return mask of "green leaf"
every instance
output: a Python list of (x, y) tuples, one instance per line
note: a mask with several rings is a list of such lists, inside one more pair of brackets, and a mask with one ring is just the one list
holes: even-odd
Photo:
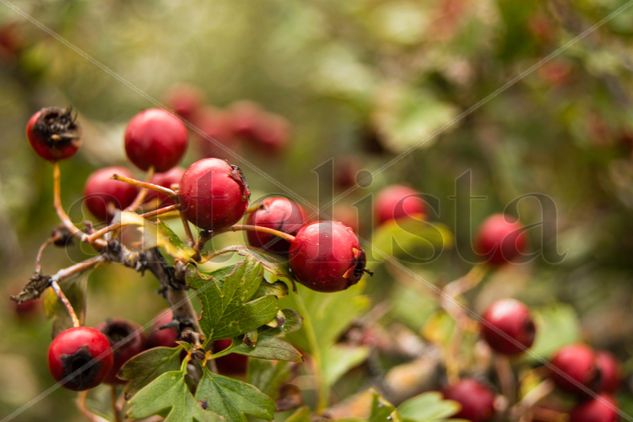
[(213, 255), (220, 255), (229, 253), (233, 253), (247, 258), (251, 258), (262, 265), (264, 269), (264, 279), (270, 283), (273, 283), (279, 280), (284, 280), (288, 285), (292, 284), (293, 278), (288, 271), (287, 265), (280, 263), (279, 258), (277, 258), (264, 252), (247, 247), (238, 245), (234, 245), (215, 251)]
[(404, 323), (411, 329), (418, 332), (437, 309), (439, 305), (436, 298), (432, 297), (430, 293), (426, 294), (417, 289), (412, 288), (402, 283), (398, 283), (393, 288), (391, 301), (392, 305), (391, 314), (396, 319)]
[(405, 401), (398, 406), (398, 410), (402, 418), (417, 422), (436, 422), (445, 421), (447, 417), (454, 415), (459, 409), (459, 404), (453, 401), (443, 400), (441, 394), (436, 392), (429, 392), (414, 397)]
[(273, 399), (277, 398), (281, 386), (288, 378), (290, 374), (290, 365), (286, 362), (282, 361), (278, 362), (274, 362), (258, 359), (249, 359), (248, 364), (248, 382)]
[(261, 359), (278, 360), (299, 362), (302, 358), (300, 352), (289, 343), (276, 337), (266, 336), (261, 336), (253, 346), (242, 343), (230, 349), (231, 353), (235, 353)]
[(270, 420), (273, 418), (275, 410), (275, 404), (270, 397), (263, 393), (254, 386), (235, 379), (216, 374), (205, 368), (195, 396), (197, 400), (207, 404), (209, 409), (231, 421), (247, 421), (246, 414)]
[(308, 407), (301, 407), (294, 411), (284, 422), (312, 422), (312, 413)]
[(373, 259), (383, 260), (391, 256), (405, 257), (415, 262), (431, 262), (447, 249), (452, 248), (453, 244), (453, 236), (449, 228), (444, 225), (416, 218), (407, 218), (389, 222), (380, 226), (374, 233), (371, 243), (370, 254)]
[(581, 339), (580, 323), (574, 310), (570, 305), (562, 304), (556, 304), (550, 306), (533, 310), (533, 316), (537, 329), (537, 333), (535, 342), (529, 352), (525, 354), (524, 359), (531, 362), (537, 362), (544, 359), (548, 359), (559, 349), (563, 346), (577, 342)]
[(328, 385), (332, 385), (343, 375), (349, 370), (365, 361), (369, 353), (369, 349), (366, 347), (357, 347), (349, 346), (333, 345), (333, 346), (325, 350), (322, 358), (327, 364), (325, 367), (325, 377)]
[(374, 392), (371, 408), (370, 414), (368, 422), (400, 422), (401, 419), (395, 407), (385, 399), (378, 394)]
[(129, 401), (128, 410), (128, 416), (135, 419), (141, 419), (156, 415), (165, 416), (165, 422), (214, 421), (219, 420), (217, 416), (204, 408), (204, 404), (196, 400), (189, 390), (185, 382), (185, 374), (180, 371), (170, 371), (162, 374), (142, 389)]
[(125, 363), (120, 372), (120, 377), (129, 381), (126, 387), (126, 394), (132, 395), (155, 379), (164, 372), (174, 371), (180, 368), (180, 356), (183, 349), (180, 347), (169, 348), (165, 347), (157, 347), (145, 351), (137, 355)]
[[(53, 321), (53, 336), (55, 336), (60, 332), (73, 326), (72, 321), (65, 307), (58, 298), (53, 289), (49, 287), (44, 292), (42, 296), (44, 314)], [(82, 277), (71, 279), (59, 283), (60, 287), (70, 302), (81, 324), (85, 321), (86, 305), (87, 277)]]

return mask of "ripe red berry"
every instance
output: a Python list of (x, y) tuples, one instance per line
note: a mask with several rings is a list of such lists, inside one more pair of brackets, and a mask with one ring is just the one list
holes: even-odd
[(596, 390), (600, 392), (613, 393), (618, 389), (621, 379), (621, 373), (619, 364), (615, 357), (611, 353), (604, 351), (596, 352), (596, 366), (598, 373), (598, 384)]
[(188, 132), (182, 121), (176, 116), (162, 109), (149, 109), (135, 115), (130, 121), (125, 132), (125, 147), (128, 158), (140, 169), (147, 170), (152, 167), (158, 172), (165, 172), (179, 163), (186, 150), (188, 142)]
[(41, 299), (32, 299), (20, 303), (14, 302), (16, 301), (11, 301), (16, 315), (20, 320), (26, 320), (31, 318), (38, 314), (38, 313), (41, 308)]
[(358, 209), (350, 205), (344, 204), (338, 204), (334, 206), (332, 212), (332, 216), (334, 220), (339, 221), (348, 226), (356, 233), (359, 233), (360, 228), (358, 212)]
[(472, 422), (483, 422), (491, 420), (495, 414), (494, 405), (495, 395), (487, 386), (473, 379), (464, 379), (454, 384), (450, 385), (443, 390), (443, 394), (444, 398), (458, 402), (461, 407), (460, 411), (453, 416), (466, 419)]
[(263, 152), (275, 154), (280, 152), (286, 148), (290, 138), (290, 125), (288, 121), (281, 116), (267, 113), (262, 116), (259, 129), (256, 137), (251, 139), (255, 142), (251, 144)]
[[(184, 169), (180, 167), (175, 167), (166, 172), (155, 174), (151, 180), (151, 183), (171, 189), (174, 185), (179, 185), (181, 178), (184, 173)], [(174, 200), (172, 198), (165, 194), (149, 190), (146, 196), (146, 202), (156, 199), (160, 200), (160, 206), (165, 206), (174, 204)]]
[[(266, 227), (278, 230), (292, 235), (296, 234), (305, 222), (305, 215), (301, 206), (287, 198), (283, 197), (270, 197), (264, 199), (256, 210), (250, 213), (247, 220), (247, 224)], [(271, 234), (253, 231), (248, 231), (247, 236), (250, 245), (264, 249), (270, 252), (287, 255), (291, 244), (285, 240)]]
[(481, 325), (481, 333), (484, 339), (491, 348), (498, 353), (508, 355), (513, 355), (521, 353), (532, 346), (535, 338), (536, 328), (528, 307), (516, 300), (512, 299), (507, 299), (494, 302), (484, 313)]
[(232, 104), (229, 110), (230, 120), (230, 127), (234, 136), (248, 140), (256, 140), (261, 129), (261, 124), (264, 113), (262, 109), (257, 104), (250, 101), (239, 101), (233, 104)]
[(48, 354), (49, 369), (53, 378), (69, 389), (78, 391), (93, 388), (102, 382), (112, 368), (113, 362), (112, 350), (107, 337), (97, 329), (82, 326), (71, 328), (61, 332), (54, 338), (49, 347)]
[(339, 189), (347, 189), (357, 185), (357, 175), (361, 168), (360, 162), (358, 158), (353, 156), (347, 156), (337, 160), (334, 170), (334, 184)]
[(124, 209), (132, 203), (138, 194), (137, 188), (127, 183), (112, 179), (112, 175), (117, 174), (128, 177), (132, 177), (130, 171), (122, 167), (113, 166), (100, 169), (92, 173), (87, 180), (84, 190), (84, 201), (86, 206), (91, 213), (100, 220), (107, 221), (112, 217), (110, 210), (112, 206), (117, 209)]
[[(227, 375), (238, 375), (246, 373), (248, 362), (248, 356), (232, 353), (215, 360), (219, 373)], [(213, 342), (213, 352), (217, 353), (229, 347), (232, 343), (232, 339), (221, 339)]]
[(486, 262), (493, 265), (499, 265), (504, 264), (513, 260), (517, 257), (525, 250), (527, 241), (523, 226), (514, 218), (501, 214), (494, 214), (486, 219), (480, 227), (475, 243), (475, 249), (477, 253), (483, 256)]
[(145, 341), (141, 326), (132, 322), (121, 319), (113, 319), (100, 324), (97, 328), (108, 337), (113, 353), (113, 364), (111, 369), (103, 381), (110, 384), (123, 383), (124, 381), (117, 377), (118, 372), (127, 361), (144, 350), (145, 345)]
[(171, 89), (168, 93), (166, 101), (169, 106), (177, 115), (186, 120), (190, 120), (201, 107), (203, 102), (203, 96), (199, 89), (193, 86), (187, 85), (178, 85)]
[(591, 348), (585, 345), (579, 344), (565, 346), (557, 351), (551, 361), (551, 376), (558, 387), (566, 391), (574, 393), (583, 393), (583, 386), (589, 388), (596, 376), (595, 354)]
[(570, 413), (569, 422), (615, 422), (619, 420), (617, 404), (613, 398), (605, 395), (600, 395), (593, 399), (580, 404), (573, 409)]
[(32, 147), (38, 155), (47, 160), (53, 162), (67, 158), (75, 154), (80, 145), (79, 129), (75, 115), (74, 117), (70, 108), (64, 109), (56, 107), (48, 107), (40, 110), (33, 115), (29, 120), (26, 127), (26, 131), (27, 137)]
[(406, 186), (398, 185), (393, 185), (385, 188), (378, 193), (375, 205), (375, 213), (377, 222), (379, 225), (389, 221), (407, 217), (421, 218), (425, 213), (425, 204), (418, 192)]
[(231, 165), (223, 160), (215, 158), (206, 158), (193, 163), (184, 173), (180, 183), (179, 194), (183, 212), (186, 218), (198, 227), (209, 230), (217, 230), (231, 226), (239, 220), (245, 213), (250, 195), (247, 185), (238, 167)]
[(358, 282), (365, 271), (366, 259), (357, 237), (352, 229), (339, 222), (333, 221), (322, 221), (305, 224), (297, 233), (291, 245), (289, 253), (290, 257), (289, 261), (291, 270), (299, 282), (316, 291), (329, 292), (343, 290)]
[(210, 158), (228, 158), (232, 155), (230, 151), (235, 150), (238, 145), (238, 140), (231, 131), (231, 127), (230, 116), (226, 112), (210, 107), (206, 107), (197, 112), (194, 118), (194, 122), (197, 129), (199, 148), (202, 156)]
[(159, 315), (155, 320), (150, 331), (147, 336), (146, 344), (146, 348), (161, 347), (172, 347), (176, 346), (179, 335), (178, 329), (176, 327), (168, 326), (167, 325), (173, 322), (173, 314), (171, 310), (166, 310)]

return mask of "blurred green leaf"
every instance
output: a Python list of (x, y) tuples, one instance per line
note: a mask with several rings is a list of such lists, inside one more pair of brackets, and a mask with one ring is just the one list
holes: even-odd
[(290, 375), (290, 365), (285, 361), (274, 362), (266, 360), (256, 359), (248, 359), (248, 382), (273, 399), (277, 398), (280, 386), (287, 380)]
[(372, 237), (369, 256), (373, 259), (382, 260), (389, 256), (396, 256), (417, 262), (430, 262), (453, 246), (453, 236), (448, 227), (438, 223), (432, 223), (428, 221), (414, 218), (405, 218), (383, 224), (376, 229)]
[(453, 401), (443, 400), (442, 395), (436, 392), (429, 392), (411, 398), (402, 403), (397, 407), (401, 417), (408, 421), (419, 422), (439, 422), (446, 421), (446, 418), (455, 414), (460, 408), (459, 404)]
[(402, 420), (398, 412), (395, 407), (385, 399), (378, 394), (379, 393), (374, 393), (372, 401), (371, 409), (369, 418), (367, 422), (401, 422)]
[(577, 342), (581, 339), (581, 334), (580, 323), (574, 309), (569, 305), (559, 303), (545, 307), (532, 310), (537, 330), (536, 338), (534, 344), (524, 356), (525, 359), (531, 362), (537, 362), (543, 359), (548, 359), (559, 349), (563, 346)]
[(339, 378), (352, 368), (360, 364), (366, 360), (369, 354), (369, 349), (366, 347), (359, 347), (336, 345), (334, 345), (324, 350), (322, 358), (327, 363), (324, 367), (325, 371), (325, 377), (328, 385), (332, 385), (339, 380)]
[(163, 373), (179, 369), (180, 365), (180, 358), (183, 348), (179, 347), (170, 348), (164, 347), (157, 347), (142, 352), (127, 361), (121, 369), (119, 374), (122, 379), (128, 380), (125, 389), (127, 395), (134, 395), (139, 390), (148, 384)]

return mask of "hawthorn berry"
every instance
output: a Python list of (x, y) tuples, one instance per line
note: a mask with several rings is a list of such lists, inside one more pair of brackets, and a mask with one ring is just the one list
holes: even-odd
[(525, 250), (527, 241), (523, 226), (515, 219), (509, 216), (502, 214), (494, 214), (487, 218), (480, 227), (478, 234), (475, 241), (475, 249), (477, 253), (484, 257), (485, 261), (492, 265), (499, 265), (507, 263), (515, 259)]
[(193, 163), (185, 172), (182, 177), (179, 188), (179, 194), (181, 205), (181, 210), (187, 219), (198, 227), (209, 230), (217, 230), (231, 226), (241, 218), (247, 209), (250, 192), (239, 168), (230, 164), (224, 160), (213, 158), (206, 158)]
[(178, 328), (169, 325), (173, 322), (173, 314), (171, 310), (168, 310), (163, 312), (157, 317), (152, 325), (150, 332), (147, 335), (146, 344), (146, 348), (163, 347), (173, 347), (177, 345), (176, 341), (178, 340), (179, 336)]
[[(248, 215), (247, 224), (261, 226), (275, 229), (288, 234), (295, 235), (305, 222), (305, 214), (303, 208), (295, 202), (285, 197), (270, 197), (264, 199), (256, 209)], [(291, 244), (285, 240), (271, 234), (253, 231), (248, 231), (247, 236), (250, 245), (264, 249), (270, 252), (283, 255), (287, 255)]]
[(612, 397), (605, 395), (600, 395), (595, 398), (580, 404), (570, 411), (569, 422), (615, 422), (619, 420), (617, 404)]
[[(240, 375), (246, 373), (248, 362), (248, 357), (240, 354), (233, 353), (220, 357), (215, 360), (219, 373), (227, 375)], [(231, 346), (233, 340), (229, 339), (221, 339), (213, 342), (213, 352), (217, 353)]]
[(596, 353), (596, 358), (595, 362), (598, 373), (598, 378), (596, 390), (600, 392), (613, 393), (617, 390), (620, 384), (621, 375), (619, 364), (615, 357), (611, 353), (604, 351), (600, 351)]
[(290, 123), (283, 117), (278, 115), (266, 113), (262, 118), (258, 132), (256, 137), (251, 138), (253, 146), (264, 152), (274, 154), (278, 153), (285, 149), (290, 139)]
[(391, 185), (380, 191), (376, 199), (375, 210), (376, 220), (379, 225), (392, 220), (396, 220), (407, 217), (414, 217), (421, 218), (425, 213), (425, 204), (423, 200), (416, 191), (406, 186), (400, 185)]
[(195, 125), (198, 130), (198, 137), (199, 149), (203, 157), (216, 158), (227, 158), (231, 155), (230, 151), (236, 149), (238, 139), (231, 133), (231, 126), (230, 117), (227, 112), (222, 111), (212, 107), (205, 107), (195, 114), (194, 121)]
[[(171, 189), (173, 187), (179, 184), (183, 174), (184, 174), (184, 169), (180, 167), (175, 167), (168, 171), (163, 173), (158, 173), (153, 176), (151, 180), (151, 183)], [(174, 200), (167, 195), (159, 192), (148, 190), (146, 197), (146, 201), (150, 201), (156, 199), (160, 200), (160, 206), (165, 206), (174, 204)]]
[(466, 419), (472, 422), (484, 422), (492, 419), (495, 412), (494, 405), (495, 395), (487, 386), (473, 379), (464, 379), (445, 388), (442, 392), (445, 399), (452, 400), (460, 404), (461, 408), (454, 416), (458, 418)]
[(512, 299), (503, 299), (495, 302), (489, 306), (482, 316), (481, 333), (485, 341), (495, 352), (506, 355), (514, 355), (519, 354), (531, 347), (534, 341), (536, 332), (536, 328), (528, 307), (519, 301)]
[(262, 119), (264, 112), (256, 103), (249, 101), (239, 101), (233, 104), (232, 104), (228, 112), (230, 117), (230, 127), (234, 136), (248, 140), (255, 140), (259, 135)]
[(165, 172), (178, 164), (186, 151), (188, 143), (188, 132), (182, 121), (176, 116), (165, 110), (159, 109), (148, 109), (137, 114), (130, 121), (125, 132), (125, 147), (128, 159), (139, 168), (145, 171), (152, 167), (158, 172)]
[(304, 225), (297, 233), (289, 251), (289, 261), (292, 272), (299, 282), (316, 291), (329, 292), (343, 290), (357, 283), (365, 271), (366, 259), (358, 238), (352, 229), (337, 221), (319, 221)]
[(127, 183), (112, 179), (112, 177), (115, 173), (127, 177), (132, 177), (130, 171), (123, 167), (114, 166), (112, 167), (107, 167), (97, 170), (90, 175), (86, 182), (84, 190), (84, 202), (89, 211), (96, 217), (102, 221), (106, 221), (112, 218), (111, 207), (121, 210), (132, 204), (138, 193), (138, 189)]
[(168, 92), (166, 101), (169, 106), (177, 115), (186, 120), (190, 120), (201, 107), (203, 102), (203, 96), (199, 89), (193, 86), (187, 85), (179, 85), (174, 87)]
[(78, 391), (90, 389), (100, 384), (109, 373), (113, 365), (113, 355), (109, 340), (105, 335), (95, 328), (81, 326), (83, 327), (74, 327), (63, 331), (54, 338), (49, 347), (48, 354), (48, 362), (51, 375), (66, 388)]
[(79, 127), (73, 114), (70, 108), (47, 107), (40, 110), (33, 114), (29, 120), (26, 127), (26, 133), (30, 144), (37, 154), (43, 158), (51, 162), (55, 162), (70, 157), (76, 153), (80, 145)]
[(19, 302), (12, 301), (14, 311), (16, 316), (21, 320), (26, 320), (31, 318), (35, 316), (39, 311), (41, 307), (41, 299), (32, 299), (17, 303)]
[(558, 350), (551, 360), (551, 376), (556, 385), (563, 390), (573, 393), (583, 393), (583, 386), (589, 388), (594, 381), (597, 373), (595, 361), (595, 354), (591, 348), (582, 344), (567, 345)]
[(110, 384), (120, 383), (125, 382), (117, 377), (118, 372), (127, 361), (144, 350), (145, 345), (145, 341), (141, 326), (132, 322), (121, 319), (111, 319), (101, 324), (97, 327), (101, 332), (107, 336), (113, 351), (113, 364), (111, 369), (103, 381)]

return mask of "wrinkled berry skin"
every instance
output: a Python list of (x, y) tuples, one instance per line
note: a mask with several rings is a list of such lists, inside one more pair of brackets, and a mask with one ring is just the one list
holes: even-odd
[[(256, 210), (252, 212), (248, 215), (247, 224), (261, 226), (278, 230), (292, 235), (296, 234), (305, 222), (305, 213), (301, 206), (289, 199), (284, 197), (270, 197), (264, 199)], [(271, 234), (253, 231), (248, 231), (247, 236), (250, 245), (274, 253), (282, 255), (287, 255), (291, 244), (285, 240)]]
[(521, 353), (533, 345), (536, 333), (536, 328), (528, 307), (516, 300), (512, 299), (498, 300), (487, 309), (482, 316), (481, 331), (482, 336), (486, 342), (495, 352), (506, 355), (516, 355)]
[(112, 166), (99, 169), (92, 173), (87, 180), (84, 190), (84, 202), (89, 211), (97, 218), (103, 221), (109, 221), (113, 216), (108, 212), (109, 204), (113, 204), (116, 209), (123, 209), (132, 204), (138, 193), (138, 189), (130, 184), (112, 179), (112, 175), (117, 174), (128, 177), (133, 177), (129, 170), (123, 167)]
[(198, 227), (209, 230), (217, 230), (228, 227), (239, 221), (247, 209), (250, 193), (243, 177), (239, 169), (223, 160), (215, 158), (206, 158), (193, 163), (184, 173), (180, 183), (179, 195), (183, 213), (188, 220)]
[(30, 144), (37, 154), (50, 162), (54, 162), (68, 158), (76, 153), (80, 145), (79, 127), (70, 109), (64, 109), (56, 107), (48, 107), (40, 110), (30, 117), (26, 127), (26, 133)]
[(615, 422), (619, 420), (617, 409), (617, 404), (613, 398), (605, 395), (600, 395), (596, 398), (582, 403), (574, 408), (570, 413), (569, 422)]
[(177, 345), (176, 341), (179, 339), (179, 333), (177, 327), (163, 327), (173, 322), (173, 314), (171, 310), (163, 311), (154, 322), (150, 331), (147, 336), (145, 348), (164, 347), (173, 347)]
[(49, 347), (48, 356), (49, 370), (54, 379), (62, 383), (64, 387), (77, 391), (90, 389), (100, 384), (111, 370), (113, 363), (113, 354), (108, 338), (97, 329), (82, 326), (71, 328), (61, 332), (54, 338)]
[(113, 364), (111, 369), (104, 379), (104, 382), (110, 384), (125, 383), (117, 375), (122, 366), (130, 359), (144, 350), (145, 345), (145, 341), (141, 326), (132, 322), (121, 319), (112, 319), (101, 324), (97, 327), (101, 332), (107, 336), (113, 351)]
[[(184, 169), (180, 167), (175, 167), (168, 171), (163, 173), (158, 173), (153, 176), (151, 180), (151, 183), (171, 189), (175, 185), (179, 185), (181, 178), (184, 173)], [(164, 206), (171, 205), (175, 203), (174, 199), (165, 194), (154, 191), (148, 190), (146, 197), (146, 201), (148, 202), (157, 198), (160, 202), (160, 206)]]
[(360, 245), (358, 238), (352, 229), (339, 222), (333, 221), (321, 221), (305, 224), (297, 233), (289, 251), (289, 261), (291, 270), (299, 282), (314, 290), (324, 292), (331, 292), (343, 290), (358, 282), (364, 273), (366, 262), (365, 255)]
[(580, 385), (590, 388), (595, 379), (597, 373), (595, 362), (595, 355), (592, 349), (586, 345), (578, 344), (566, 346), (558, 350), (551, 360), (551, 365), (559, 370), (551, 369), (550, 371), (552, 379), (558, 387), (570, 393), (583, 394), (583, 390)]
[(473, 379), (464, 379), (445, 388), (442, 393), (445, 399), (453, 400), (459, 403), (461, 407), (460, 411), (453, 416), (457, 418), (461, 418), (466, 419), (472, 422), (484, 422), (492, 420), (495, 412), (494, 405), (495, 395), (487, 386)]
[[(240, 375), (246, 373), (248, 364), (248, 356), (232, 353), (215, 360), (219, 373), (226, 375)], [(231, 339), (221, 339), (213, 342), (213, 352), (217, 353), (225, 349), (231, 345), (232, 341)]]
[(526, 249), (527, 239), (522, 226), (515, 218), (501, 214), (494, 214), (486, 219), (481, 226), (475, 241), (475, 249), (478, 254), (482, 256), (487, 263), (495, 266), (504, 264), (512, 261), (520, 255)]
[(611, 353), (604, 351), (596, 352), (596, 358), (595, 362), (598, 373), (598, 382), (596, 390), (600, 392), (613, 393), (618, 389), (621, 381), (621, 372), (619, 364), (615, 357)]
[(375, 215), (378, 226), (389, 221), (408, 217), (419, 218), (423, 217), (425, 213), (425, 204), (418, 192), (406, 186), (400, 185), (393, 185), (385, 188), (378, 193), (375, 204)]
[(130, 120), (125, 132), (125, 147), (128, 159), (144, 172), (153, 166), (156, 172), (165, 172), (178, 164), (186, 151), (188, 143), (188, 132), (182, 121), (176, 116), (162, 109), (149, 109), (139, 113)]

